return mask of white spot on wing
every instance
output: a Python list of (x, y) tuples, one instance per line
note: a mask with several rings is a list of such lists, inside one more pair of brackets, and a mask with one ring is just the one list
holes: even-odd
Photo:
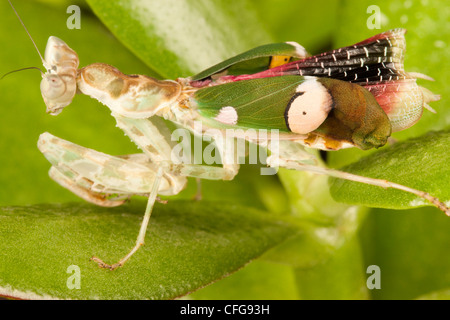
[(332, 99), (327, 89), (314, 77), (308, 77), (306, 81), (299, 85), (296, 89), (296, 93), (303, 93), (292, 100), (287, 113), (287, 120), (290, 130), (295, 133), (301, 134), (305, 134), (315, 130), (323, 123), (327, 117), (332, 105)]
[(238, 120), (238, 116), (237, 112), (235, 108), (231, 106), (226, 106), (221, 108), (218, 115), (214, 118), (215, 120), (224, 124), (231, 125), (236, 125)]

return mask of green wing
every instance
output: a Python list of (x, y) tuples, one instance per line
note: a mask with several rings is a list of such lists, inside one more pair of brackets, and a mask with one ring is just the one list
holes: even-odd
[(285, 56), (298, 59), (304, 58), (308, 55), (305, 50), (301, 46), (294, 42), (284, 43), (278, 43), (263, 45), (245, 52), (223, 61), (207, 69), (192, 77), (193, 81), (201, 80), (218, 73), (226, 71), (226, 74), (234, 75), (241, 74), (249, 74), (254, 73), (268, 69), (272, 56)]
[[(286, 124), (285, 114), (286, 108), (294, 95), (298, 86), (305, 81), (305, 78), (298, 76), (281, 76), (248, 80), (234, 82), (203, 88), (197, 91), (194, 95), (191, 102), (206, 123), (213, 127), (220, 128), (234, 128), (273, 129), (277, 129), (284, 132), (291, 132)], [(220, 114), (224, 111), (231, 112), (227, 118)]]

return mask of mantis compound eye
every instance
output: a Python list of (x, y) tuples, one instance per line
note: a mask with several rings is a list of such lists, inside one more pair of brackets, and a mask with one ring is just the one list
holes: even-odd
[(46, 99), (50, 101), (51, 100), (57, 99), (64, 95), (64, 94), (66, 90), (66, 86), (63, 80), (57, 75), (48, 75), (42, 79), (40, 87), (41, 88), (42, 96)]
[(56, 115), (60, 113), (64, 107), (70, 104), (75, 94), (76, 88), (76, 84), (74, 80), (70, 79), (65, 79), (66, 77), (55, 74), (46, 74), (42, 80), (40, 85), (41, 91), (42, 96), (47, 107), (47, 112), (52, 115)]

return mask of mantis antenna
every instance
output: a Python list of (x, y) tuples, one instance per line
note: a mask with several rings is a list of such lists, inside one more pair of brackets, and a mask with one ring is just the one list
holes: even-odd
[[(40, 58), (44, 65), (46, 65), (44, 60), (37, 46), (28, 30), (20, 17), (18, 13), (13, 5), (10, 0), (8, 0), (8, 1), (12, 8), (19, 20), (25, 30), (32, 42), (34, 46), (40, 57)], [(17, 70), (15, 71), (20, 71), (18, 70)], [(26, 67), (25, 69), (27, 69)], [(23, 70), (22, 68), (21, 70)]]
[(72, 102), (77, 90), (76, 79), (79, 60), (77, 55), (65, 42), (58, 38), (53, 36), (49, 37), (45, 52), (45, 59), (44, 59), (32, 37), (10, 0), (8, 0), (9, 3), (33, 44), (41, 59), (46, 71), (44, 74), (42, 71), (41, 92), (42, 96), (47, 107), (47, 112), (53, 115), (55, 115), (62, 111), (63, 108)]
[(8, 75), (12, 73), (21, 71), (25, 70), (34, 69), (39, 70), (42, 75), (44, 75), (44, 72), (38, 67), (34, 67), (35, 66), (31, 67), (27, 67), (15, 70), (13, 70), (4, 74), (0, 79), (1, 80)]

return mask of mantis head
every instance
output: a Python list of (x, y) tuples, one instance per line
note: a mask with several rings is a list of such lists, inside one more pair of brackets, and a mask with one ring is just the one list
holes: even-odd
[(45, 52), (45, 60), (42, 61), (47, 71), (43, 76), (40, 86), (42, 96), (47, 107), (47, 112), (52, 115), (56, 115), (60, 113), (62, 109), (71, 103), (76, 93), (77, 89), (76, 79), (77, 75), (77, 70), (79, 63), (78, 55), (63, 41), (57, 37), (51, 36), (48, 41)]

